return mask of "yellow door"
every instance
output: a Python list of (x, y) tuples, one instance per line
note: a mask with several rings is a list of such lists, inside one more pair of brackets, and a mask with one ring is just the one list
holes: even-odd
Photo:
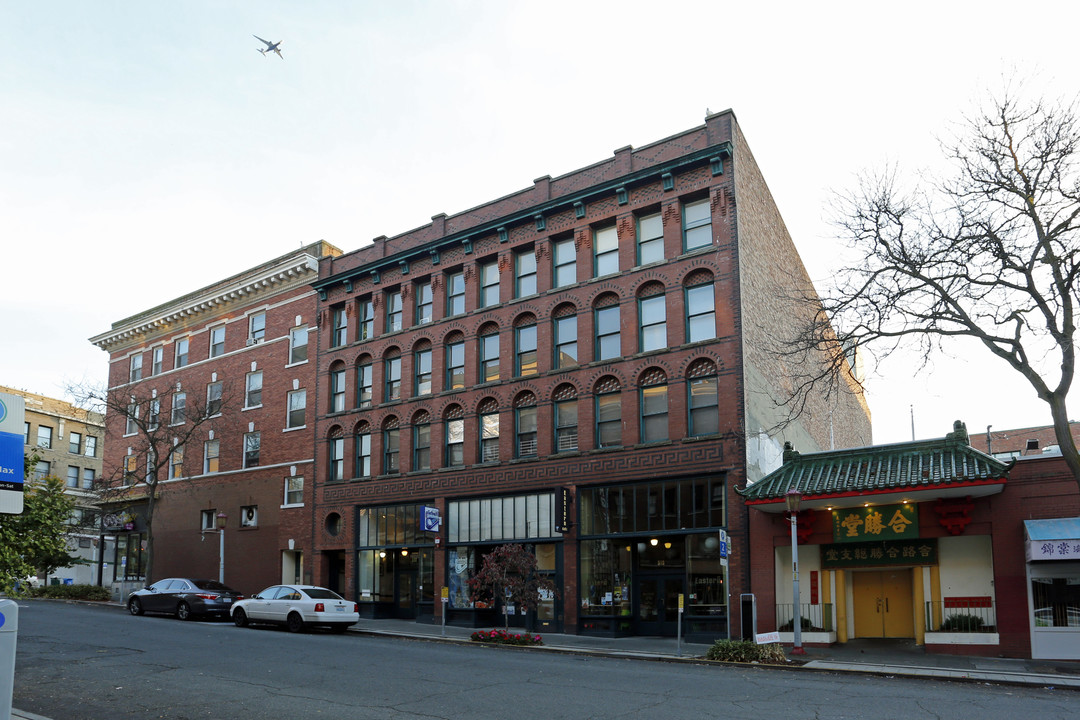
[(854, 636), (865, 638), (914, 638), (914, 625), (911, 569), (900, 570), (856, 572), (852, 573), (854, 611)]

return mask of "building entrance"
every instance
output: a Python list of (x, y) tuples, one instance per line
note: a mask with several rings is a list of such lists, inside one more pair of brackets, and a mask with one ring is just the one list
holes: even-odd
[(634, 584), (635, 592), (635, 607), (637, 611), (633, 630), (637, 635), (676, 636), (678, 632), (678, 596), (685, 593), (685, 582), (683, 573), (641, 573)]
[(914, 638), (913, 593), (911, 569), (895, 570), (853, 572), (852, 577), (854, 613), (854, 637), (859, 638)]

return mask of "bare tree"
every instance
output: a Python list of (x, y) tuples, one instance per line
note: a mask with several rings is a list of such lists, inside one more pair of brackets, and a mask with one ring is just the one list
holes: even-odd
[[(837, 199), (836, 224), (855, 252), (858, 259), (835, 273), (835, 287), (821, 299), (822, 308), (785, 349), (787, 354), (807, 356), (811, 351), (862, 348), (880, 359), (900, 348), (916, 348), (924, 364), (952, 338), (971, 338), (1024, 377), (1049, 407), (1062, 455), (1080, 485), (1080, 457), (1070, 431), (1066, 401), (1074, 376), (1080, 242), (1080, 129), (1076, 102), (1023, 101), (1008, 89), (964, 120), (954, 140), (941, 144), (953, 170), (945, 178), (926, 181), (915, 191), (903, 191), (895, 170), (864, 176), (857, 190)], [(841, 364), (827, 365), (793, 383), (799, 393), (831, 379), (834, 387), (843, 387)]]
[[(154, 536), (153, 525), (155, 509), (163, 483), (186, 482), (193, 475), (203, 475), (204, 443), (211, 435), (223, 445), (232, 427), (226, 421), (237, 399), (228, 383), (218, 381), (207, 388), (188, 392), (172, 385), (165, 393), (145, 382), (108, 389), (86, 384), (68, 386), (65, 391), (80, 406), (105, 415), (106, 441), (127, 449), (120, 462), (103, 468), (103, 475), (95, 484), (95, 492), (101, 505), (114, 511), (141, 508), (147, 531), (145, 577), (148, 584), (153, 581)], [(199, 471), (191, 472), (197, 463)]]

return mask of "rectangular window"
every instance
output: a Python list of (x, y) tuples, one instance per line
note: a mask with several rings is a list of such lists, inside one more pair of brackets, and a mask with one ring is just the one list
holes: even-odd
[(244, 468), (251, 468), (259, 466), (260, 462), (261, 436), (260, 432), (251, 432), (244, 435)]
[(618, 242), (617, 228), (613, 225), (605, 228), (594, 230), (593, 236), (594, 244), (594, 270), (593, 277), (599, 277), (619, 272)]
[(344, 458), (344, 437), (337, 437), (329, 439), (328, 456), (328, 481), (339, 481), (345, 479)]
[(374, 306), (373, 302), (370, 298), (359, 301), (357, 306), (358, 312), (358, 341), (370, 340), (374, 336)]
[(65, 481), (66, 487), (75, 489), (78, 488), (79, 480), (79, 468), (76, 466), (68, 466), (66, 479)]
[(173, 394), (172, 401), (170, 423), (174, 425), (183, 424), (186, 420), (186, 392), (178, 392)]
[(88, 457), (96, 457), (97, 438), (93, 436), (87, 436), (86, 438), (84, 450), (84, 455)]
[(80, 454), (81, 448), (81, 441), (82, 437), (80, 433), (76, 432), (69, 432), (69, 453), (76, 455)]
[(620, 315), (619, 306), (615, 305), (598, 309), (595, 313), (596, 335), (596, 350), (595, 359), (599, 361), (613, 359), (621, 357)]
[(138, 430), (138, 420), (140, 416), (139, 408), (137, 404), (133, 403), (127, 406), (125, 431), (125, 435), (134, 435)]
[(303, 491), (304, 481), (303, 477), (286, 477), (284, 487), (284, 505), (299, 505), (303, 504)]
[(209, 329), (209, 357), (211, 358), (223, 355), (225, 351), (225, 333), (226, 327), (223, 325)]
[(33, 475), (34, 479), (38, 480), (42, 480), (45, 478), (50, 476), (51, 472), (51, 465), (49, 461), (42, 461), (37, 462)]
[(151, 431), (155, 430), (159, 427), (160, 417), (160, 399), (156, 398), (152, 398), (148, 404), (147, 429)]
[(385, 360), (385, 377), (384, 402), (388, 402), (401, 399), (401, 358), (398, 357)]
[(258, 526), (258, 513), (257, 506), (253, 505), (243, 506), (240, 509), (240, 523), (241, 527), (247, 527), (252, 528)]
[(666, 319), (666, 298), (663, 294), (645, 298), (639, 301), (640, 326), (639, 333), (639, 351), (646, 352), (667, 348)]
[(372, 366), (369, 364), (358, 365), (356, 370), (357, 380), (357, 408), (370, 408), (373, 401), (373, 377)]
[(464, 341), (449, 344), (446, 348), (446, 359), (447, 373), (446, 390), (452, 390), (463, 389), (465, 386), (465, 346)]
[(428, 280), (417, 284), (415, 297), (416, 309), (416, 324), (426, 324), (432, 322), (433, 318), (433, 290), (431, 281)]
[(499, 378), (499, 335), (496, 333), (480, 337), (480, 382), (483, 383), (497, 381)]
[(520, 377), (538, 374), (537, 353), (537, 329), (535, 325), (515, 328), (515, 366), (516, 376)]
[(697, 378), (689, 380), (689, 432), (691, 436), (698, 436), (715, 434), (719, 432), (718, 404), (718, 383), (716, 375), (711, 377)]
[(188, 365), (189, 338), (182, 338), (175, 341), (175, 361), (174, 368), (180, 368)]
[(369, 477), (371, 474), (371, 434), (364, 432), (356, 435), (356, 477)]
[(514, 253), (515, 271), (515, 298), (536, 294), (537, 290), (537, 265), (535, 251), (531, 248)]
[(716, 338), (716, 329), (713, 284), (709, 283), (692, 287), (686, 289), (687, 325), (687, 342), (692, 343)]
[(245, 408), (251, 408), (262, 406), (262, 395), (263, 375), (262, 371), (258, 371), (247, 374), (246, 378), (245, 401)]
[(96, 478), (96, 471), (92, 468), (84, 468), (82, 471), (82, 489), (87, 490), (93, 489)]
[(137, 457), (134, 455), (126, 455), (124, 461), (124, 484), (129, 486), (137, 482)]
[(465, 283), (464, 272), (458, 272), (452, 273), (447, 276), (447, 295), (446, 316), (450, 317), (463, 314), (465, 311)]
[(201, 511), (200, 518), (201, 530), (205, 531), (210, 530), (216, 530), (216, 510), (212, 509)]
[(290, 364), (306, 362), (308, 358), (308, 328), (302, 327), (300, 328), (295, 328), (290, 331)]
[(263, 312), (252, 314), (249, 318), (249, 344), (253, 344), (261, 342), (265, 339), (266, 327), (266, 314)]
[(387, 317), (386, 332), (395, 332), (403, 329), (403, 299), (400, 290), (396, 290), (388, 293), (386, 307)]
[(429, 349), (416, 352), (414, 356), (414, 370), (415, 374), (414, 383), (414, 396), (419, 396), (430, 395), (432, 392), (432, 351)]
[(663, 233), (663, 226), (660, 212), (650, 215), (638, 218), (637, 222), (638, 258), (638, 265), (645, 265), (664, 260)]
[(288, 405), (287, 428), (297, 428), (306, 426), (306, 389), (293, 391), (288, 393)]
[(515, 454), (517, 458), (528, 458), (537, 456), (537, 410), (535, 406), (519, 408), (515, 410), (516, 438)]
[(161, 345), (152, 349), (152, 354), (151, 375), (159, 375), (163, 370), (163, 357), (164, 349)]
[(596, 443), (598, 448), (617, 447), (621, 446), (621, 427), (622, 423), (621, 410), (621, 397), (619, 392), (596, 396)]
[(464, 420), (459, 418), (446, 421), (446, 467), (458, 467), (464, 465), (464, 456), (463, 452), (464, 442)]
[(130, 361), (130, 371), (129, 378), (130, 382), (135, 382), (142, 379), (142, 354), (131, 356)]
[(332, 317), (331, 336), (330, 347), (340, 347), (348, 344), (347, 335), (347, 317), (345, 308), (343, 306), (332, 309)]
[(424, 423), (414, 427), (413, 440), (413, 461), (412, 470), (423, 471), (431, 469), (431, 440), (430, 436), (431, 428), (430, 424)]
[(495, 412), (485, 414), (480, 416), (481, 431), (480, 446), (481, 463), (499, 462), (499, 414)]
[(346, 371), (343, 367), (342, 369), (335, 370), (330, 373), (330, 403), (329, 412), (333, 413), (344, 412), (346, 404)]
[(667, 385), (655, 385), (640, 389), (641, 419), (641, 442), (646, 443), (664, 441), (669, 440), (668, 425), (668, 400)]
[(204, 474), (218, 473), (219, 469), (220, 440), (208, 440), (204, 444)]
[(577, 325), (577, 319), (575, 315), (558, 318), (555, 322), (555, 362), (556, 368), (563, 369), (577, 366), (578, 362)]
[(563, 287), (577, 283), (576, 251), (575, 242), (572, 238), (553, 243), (553, 283), (555, 287)]
[(390, 474), (399, 472), (399, 452), (400, 448), (399, 439), (399, 429), (395, 428), (385, 430), (383, 434), (384, 452), (384, 465), (383, 470), (384, 474)]
[(683, 237), (684, 251), (712, 244), (711, 213), (708, 197), (700, 200), (683, 204)]
[(577, 398), (559, 401), (555, 403), (555, 422), (556, 452), (565, 452), (578, 450), (578, 419)]
[(218, 382), (208, 384), (207, 389), (206, 416), (211, 417), (220, 414), (222, 409), (223, 383)]
[(174, 447), (170, 455), (170, 463), (169, 478), (174, 479), (183, 477), (184, 446), (180, 445)]
[(498, 267), (496, 262), (483, 263), (480, 267), (480, 299), (479, 306), (482, 308), (498, 305), (499, 301), (499, 280)]

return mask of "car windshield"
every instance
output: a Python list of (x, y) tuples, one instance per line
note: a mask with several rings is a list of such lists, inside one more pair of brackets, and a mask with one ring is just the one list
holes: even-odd
[(314, 599), (343, 599), (341, 596), (325, 588), (308, 588), (303, 591), (311, 598)]
[(225, 585), (217, 581), (204, 579), (202, 580), (195, 580), (191, 581), (198, 589), (226, 593), (235, 592)]

